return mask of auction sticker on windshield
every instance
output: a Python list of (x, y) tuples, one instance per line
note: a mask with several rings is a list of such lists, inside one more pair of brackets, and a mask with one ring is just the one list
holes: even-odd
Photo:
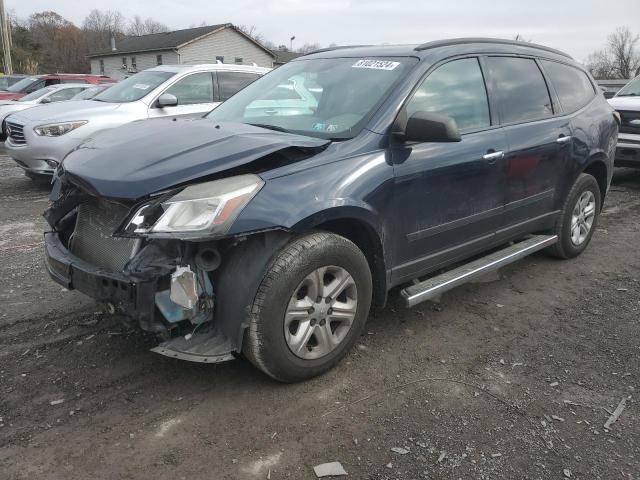
[(150, 85), (144, 84), (136, 84), (132, 86), (134, 87), (132, 88), (144, 90), (149, 89)]
[(362, 68), (384, 70), (394, 70), (401, 62), (386, 61), (380, 60), (371, 60), (361, 59), (351, 66), (354, 68)]

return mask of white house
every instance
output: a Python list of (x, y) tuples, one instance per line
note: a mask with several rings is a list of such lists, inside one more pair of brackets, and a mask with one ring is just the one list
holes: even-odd
[(139, 36), (130, 36), (113, 42), (110, 49), (89, 54), (92, 74), (104, 74), (117, 79), (121, 79), (134, 73), (162, 64), (184, 64), (213, 63), (217, 62), (256, 65), (264, 67), (274, 67), (275, 54), (255, 40), (239, 30), (231, 24), (228, 23)]

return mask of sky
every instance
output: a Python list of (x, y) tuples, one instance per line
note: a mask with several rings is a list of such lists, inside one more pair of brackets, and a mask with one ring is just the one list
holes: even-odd
[(590, 53), (604, 45), (607, 35), (619, 26), (627, 26), (640, 35), (640, 0), (526, 0), (369, 0), (365, 1), (313, 0), (88, 0), (5, 0), (6, 8), (22, 19), (37, 11), (53, 10), (79, 26), (92, 8), (118, 10), (127, 17), (152, 17), (176, 30), (205, 24), (232, 23), (238, 25), (253, 25), (263, 37), (277, 44), (289, 44), (290, 37), (295, 36), (294, 49), (306, 43), (328, 46), (331, 42), (339, 45), (368, 44), (398, 44), (417, 43), (448, 38), (478, 36), (513, 38), (518, 34), (528, 40), (563, 50), (582, 62)]

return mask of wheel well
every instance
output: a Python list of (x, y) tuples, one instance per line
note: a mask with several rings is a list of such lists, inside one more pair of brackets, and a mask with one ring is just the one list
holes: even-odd
[(329, 221), (315, 226), (315, 228), (340, 235), (352, 241), (364, 254), (367, 259), (372, 273), (373, 287), (373, 300), (376, 305), (383, 306), (386, 302), (387, 291), (386, 270), (382, 245), (378, 236), (374, 229), (367, 224), (359, 220), (350, 218), (344, 218)]
[(593, 176), (596, 180), (599, 186), (601, 195), (601, 204), (604, 204), (604, 199), (607, 191), (608, 177), (607, 167), (605, 163), (600, 160), (596, 160), (591, 163), (585, 168), (584, 172)]

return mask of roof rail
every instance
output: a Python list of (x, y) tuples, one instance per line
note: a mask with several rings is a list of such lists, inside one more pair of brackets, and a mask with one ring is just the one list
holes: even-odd
[(311, 54), (327, 52), (337, 50), (353, 48), (364, 47), (373, 46), (371, 45), (344, 45), (346, 46), (341, 46), (329, 47), (323, 48), (306, 53), (301, 56), (311, 55)]
[(573, 59), (570, 55), (559, 50), (541, 45), (527, 42), (513, 40), (492, 38), (458, 38), (427, 42), (418, 46), (413, 50), (421, 51), (433, 48), (472, 43), (490, 43), (510, 45), (521, 46), (543, 50), (563, 56), (568, 58)]

